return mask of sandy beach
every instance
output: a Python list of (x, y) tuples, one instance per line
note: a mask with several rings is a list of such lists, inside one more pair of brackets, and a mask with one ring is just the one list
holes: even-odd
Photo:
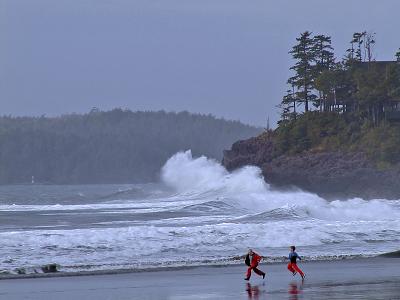
[(142, 272), (118, 274), (76, 276), (64, 277), (48, 277), (0, 280), (0, 299), (12, 300), (17, 299), (55, 299), (59, 300), (82, 299), (168, 299), (172, 300), (185, 299), (341, 299), (400, 299), (400, 258), (372, 258), (363, 259), (332, 261), (306, 262), (299, 264), (308, 275), (303, 283), (298, 276), (294, 277), (287, 271), (285, 264), (261, 264), (261, 268), (267, 272), (265, 280), (253, 274), (250, 282), (243, 281), (245, 266), (200, 267), (176, 270)]

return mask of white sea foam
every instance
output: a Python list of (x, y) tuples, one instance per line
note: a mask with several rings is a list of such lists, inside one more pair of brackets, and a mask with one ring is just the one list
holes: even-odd
[(115, 210), (122, 209), (126, 212), (129, 208), (133, 212), (152, 212), (161, 211), (166, 209), (176, 207), (180, 207), (183, 203), (188, 205), (192, 203), (192, 201), (188, 201), (182, 200), (174, 201), (170, 198), (171, 201), (164, 201), (161, 199), (154, 199), (151, 201), (141, 202), (136, 200), (134, 201), (129, 200), (119, 201), (121, 203), (115, 203), (115, 201), (112, 203), (104, 203), (82, 204), (70, 205), (72, 204), (64, 205), (59, 204), (49, 205), (19, 205), (11, 204), (13, 205), (4, 204), (0, 205), (0, 211), (70, 211), (93, 210)]
[[(102, 229), (96, 228), (68, 230), (36, 230), (21, 232), (0, 233), (0, 238), (2, 242), (2, 253), (4, 257), (12, 257), (14, 262), (7, 267), (31, 266), (33, 261), (36, 265), (56, 262), (64, 266), (79, 265), (98, 266), (111, 263), (120, 266), (136, 263), (137, 265), (146, 264), (150, 265), (168, 261), (182, 260), (189, 264), (195, 260), (210, 259), (222, 259), (241, 254), (249, 246), (260, 249), (269, 256), (278, 257), (285, 254), (288, 244), (294, 244), (307, 250), (306, 254), (311, 257), (320, 255), (320, 246), (324, 245), (324, 255), (350, 254), (354, 255), (371, 253), (370, 249), (365, 248), (366, 241), (398, 243), (399, 222), (386, 223), (367, 221), (360, 223), (349, 222), (331, 223), (327, 224), (320, 220), (295, 221), (297, 222), (278, 221), (254, 224), (250, 223), (245, 224), (223, 223), (195, 226), (172, 227), (168, 226), (134, 226)], [(351, 251), (335, 246), (342, 243), (351, 243)], [(392, 234), (380, 235), (389, 226), (394, 230)], [(361, 233), (361, 237), (356, 236)]]
[(219, 163), (205, 157), (193, 158), (190, 151), (175, 154), (165, 165), (162, 170), (162, 178), (165, 183), (182, 193), (199, 192), (214, 190), (219, 197), (228, 199), (230, 203), (255, 212), (261, 212), (281, 208), (290, 208), (306, 214), (313, 218), (332, 220), (395, 220), (400, 218), (400, 201), (376, 200), (367, 201), (359, 199), (327, 201), (314, 194), (300, 191), (284, 192), (272, 191), (261, 175), (261, 170), (256, 167), (245, 167), (232, 173), (227, 172)]

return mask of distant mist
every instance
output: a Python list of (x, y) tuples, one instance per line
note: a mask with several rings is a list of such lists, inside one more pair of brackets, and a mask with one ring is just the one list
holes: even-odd
[(230, 147), (233, 142), (259, 134), (262, 129), (246, 125), (239, 122), (217, 119), (210, 115), (191, 114), (187, 112), (173, 113), (159, 112), (133, 112), (128, 110), (116, 109), (105, 112), (94, 109), (88, 114), (73, 114), (53, 118), (41, 117), (0, 117), (0, 184), (30, 183), (33, 175), (36, 183), (52, 183), (56, 184), (79, 183), (124, 183), (153, 181), (157, 179), (160, 169), (169, 157), (179, 151), (191, 149), (194, 156), (204, 155), (218, 160), (222, 159), (222, 151)]

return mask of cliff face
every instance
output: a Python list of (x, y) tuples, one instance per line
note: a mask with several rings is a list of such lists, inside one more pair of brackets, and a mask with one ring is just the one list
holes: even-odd
[(261, 134), (261, 136), (233, 143), (231, 150), (224, 151), (223, 164), (229, 171), (247, 165), (254, 165), (260, 167), (266, 181), (274, 187), (286, 189), (295, 186), (307, 191), (315, 193), (326, 198), (347, 198), (360, 197), (366, 199), (382, 198), (389, 199), (400, 199), (400, 167), (396, 166), (388, 170), (378, 170), (365, 154), (358, 152), (324, 152), (306, 151), (301, 154), (274, 156), (274, 139)]

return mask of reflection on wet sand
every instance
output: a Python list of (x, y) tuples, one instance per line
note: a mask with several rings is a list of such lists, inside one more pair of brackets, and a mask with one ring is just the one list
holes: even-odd
[(248, 299), (253, 299), (257, 300), (261, 298), (259, 297), (264, 294), (264, 298), (262, 299), (267, 299), (265, 298), (266, 294), (266, 290), (264, 288), (265, 284), (263, 281), (263, 284), (259, 285), (253, 285), (249, 283), (246, 284), (246, 291), (248, 295)]
[[(246, 283), (246, 290), (248, 297), (248, 299), (260, 300), (261, 299), (267, 299), (267, 291), (265, 288), (265, 281), (261, 284), (257, 285), (249, 283)], [(297, 300), (302, 299), (301, 294), (302, 296), (303, 290), (303, 282), (300, 283), (293, 281), (289, 283), (288, 290), (288, 299), (291, 300)]]
[(288, 292), (289, 296), (289, 300), (298, 300), (300, 295), (302, 294), (302, 290), (303, 284), (299, 284), (296, 282), (291, 282), (289, 285)]

